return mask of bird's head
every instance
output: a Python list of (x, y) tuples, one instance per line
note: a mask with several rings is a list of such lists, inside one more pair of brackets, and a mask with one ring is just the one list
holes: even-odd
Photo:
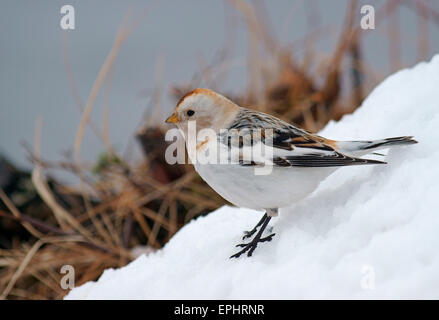
[(195, 121), (197, 130), (205, 129), (209, 128), (219, 132), (220, 129), (228, 128), (228, 125), (232, 122), (239, 110), (239, 107), (233, 102), (221, 95), (211, 90), (198, 88), (185, 95), (177, 104), (173, 113), (166, 121), (168, 123), (173, 123), (177, 125), (179, 129), (186, 132), (188, 123), (190, 121)]

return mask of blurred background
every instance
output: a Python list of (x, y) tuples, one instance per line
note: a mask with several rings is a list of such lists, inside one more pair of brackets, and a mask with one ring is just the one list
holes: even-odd
[[(184, 94), (196, 87), (205, 87), (218, 91), (242, 105), (270, 113), (315, 132), (323, 128), (327, 122), (354, 111), (373, 88), (393, 72), (430, 59), (439, 49), (439, 2), (424, 0), (353, 1), (293, 0), (264, 1), (260, 0), (116, 1), (3, 0), (0, 5), (0, 200), (0, 299), (60, 299), (68, 292), (60, 286), (62, 265), (74, 266), (76, 285), (98, 278), (105, 268), (123, 266), (140, 254), (153, 252), (163, 246), (183, 224), (226, 203), (203, 183), (189, 165), (169, 166), (164, 159), (164, 134), (170, 127), (162, 122)], [(67, 3), (75, 8), (75, 30), (62, 30), (60, 8)], [(360, 25), (362, 5), (372, 5), (375, 10), (375, 30), (363, 30)]]

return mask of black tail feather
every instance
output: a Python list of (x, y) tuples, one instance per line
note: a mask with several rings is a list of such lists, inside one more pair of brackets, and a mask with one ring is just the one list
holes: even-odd
[(389, 146), (400, 145), (406, 145), (419, 143), (417, 141), (413, 139), (413, 136), (403, 136), (401, 137), (396, 137), (390, 138), (374, 141), (372, 141), (366, 145), (365, 146), (365, 147), (361, 149), (365, 150), (372, 149)]

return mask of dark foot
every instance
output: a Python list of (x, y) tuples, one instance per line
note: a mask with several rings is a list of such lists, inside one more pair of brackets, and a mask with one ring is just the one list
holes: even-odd
[(257, 227), (255, 227), (255, 228), (249, 231), (244, 231), (244, 237), (243, 235), (242, 240), (244, 240), (248, 238), (251, 238), (252, 235), (257, 232)]
[(244, 239), (249, 238), (254, 235), (253, 234), (257, 232), (258, 228), (262, 225), (267, 218), (268, 217), (267, 214), (264, 214), (264, 216), (262, 218), (252, 230), (248, 231), (244, 231), (244, 235), (242, 239), (242, 240), (246, 240)]
[(244, 243), (236, 245), (236, 247), (243, 247), (244, 249), (233, 255), (229, 258), (237, 258), (248, 251), (247, 255), (248, 257), (252, 256), (253, 253), (256, 248), (258, 243), (271, 241), (275, 233), (263, 238), (258, 239), (260, 240), (253, 239), (250, 243)]
[[(248, 257), (252, 256), (252, 255), (258, 244), (258, 243), (271, 241), (273, 237), (275, 234), (274, 233), (266, 237), (262, 238), (262, 234), (267, 226), (271, 218), (270, 216), (264, 215), (263, 219), (260, 221), (262, 221), (262, 225), (260, 229), (253, 239), (248, 243), (238, 244), (237, 247), (243, 247), (243, 249), (237, 253), (231, 256), (230, 258), (238, 258), (243, 254), (247, 252)], [(258, 226), (254, 227), (257, 228)]]
[[(262, 242), (267, 242), (271, 241), (273, 237), (276, 234), (274, 233), (266, 237), (262, 238), (255, 242), (255, 245), (257, 245), (257, 243)], [(236, 247), (246, 247), (252, 244), (252, 242), (248, 243), (245, 243), (237, 244)]]

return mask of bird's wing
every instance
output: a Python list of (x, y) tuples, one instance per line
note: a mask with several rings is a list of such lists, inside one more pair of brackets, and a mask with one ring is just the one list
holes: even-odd
[[(242, 154), (246, 154), (246, 161), (239, 160), (240, 165), (251, 166), (260, 165), (270, 163), (275, 166), (282, 167), (333, 167), (355, 165), (386, 163), (379, 161), (352, 157), (344, 154), (336, 149), (336, 142), (298, 128), (275, 117), (262, 113), (243, 108), (231, 125), (226, 136), (221, 140), (230, 148), (236, 147), (240, 149)], [(248, 155), (250, 149), (264, 147), (266, 152), (261, 156)], [(237, 130), (239, 139), (233, 138), (233, 130)]]

